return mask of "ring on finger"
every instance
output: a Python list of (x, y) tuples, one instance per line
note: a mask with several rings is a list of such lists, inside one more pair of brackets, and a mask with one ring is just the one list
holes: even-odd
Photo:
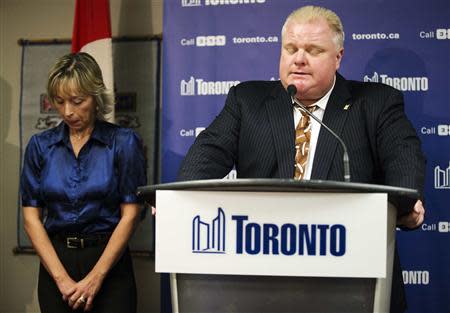
[(86, 299), (83, 295), (79, 297), (77, 301), (84, 304), (86, 303)]

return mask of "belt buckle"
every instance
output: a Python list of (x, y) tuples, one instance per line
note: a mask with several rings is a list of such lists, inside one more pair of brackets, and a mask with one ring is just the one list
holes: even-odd
[[(84, 248), (84, 240), (83, 238), (73, 237), (67, 237), (66, 240), (66, 244), (67, 248), (75, 249), (78, 248)], [(79, 241), (80, 245), (81, 246), (74, 245), (73, 242)]]

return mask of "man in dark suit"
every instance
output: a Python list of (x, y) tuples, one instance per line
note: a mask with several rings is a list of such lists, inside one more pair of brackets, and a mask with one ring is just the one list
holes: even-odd
[[(398, 90), (382, 84), (348, 81), (337, 72), (343, 55), (344, 32), (340, 19), (333, 11), (319, 7), (307, 6), (294, 11), (287, 19), (282, 30), (282, 42), (280, 62), (280, 81), (271, 82), (261, 81), (246, 82), (230, 89), (224, 108), (211, 125), (198, 136), (183, 162), (180, 169), (178, 179), (183, 180), (218, 178), (224, 177), (235, 165), (238, 178), (292, 178), (333, 180), (340, 181), (344, 180), (342, 160), (343, 151), (335, 138), (315, 121), (309, 121), (307, 127), (298, 132), (303, 114), (291, 104), (291, 99), (286, 90), (291, 83), (297, 88), (296, 99), (305, 106), (313, 108), (314, 114), (339, 135), (348, 146), (352, 182), (373, 183), (412, 188), (422, 191), (424, 182), (425, 162), (416, 133), (404, 112), (403, 96)], [(394, 273), (391, 300), (391, 312), (403, 312), (406, 307), (400, 268), (396, 267)], [(414, 208), (409, 214), (398, 217), (398, 225), (407, 228), (417, 228), (423, 221), (425, 211), (420, 198), (414, 203), (407, 204)], [(308, 137), (307, 145), (297, 142), (298, 137)], [(305, 154), (304, 163), (300, 164), (298, 154)]]

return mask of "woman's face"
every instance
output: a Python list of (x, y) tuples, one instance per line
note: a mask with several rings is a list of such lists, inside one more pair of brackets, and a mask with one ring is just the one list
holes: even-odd
[(69, 127), (73, 131), (81, 132), (94, 126), (96, 115), (96, 105), (94, 99), (91, 95), (86, 95), (69, 85), (70, 86), (60, 86), (59, 90), (54, 100), (54, 106), (64, 121)]

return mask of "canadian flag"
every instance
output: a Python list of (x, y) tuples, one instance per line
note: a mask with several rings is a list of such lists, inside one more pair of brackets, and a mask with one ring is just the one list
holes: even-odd
[[(72, 41), (72, 52), (84, 52), (88, 53), (95, 58), (101, 69), (106, 88), (112, 93), (114, 88), (112, 53), (111, 24), (110, 19), (109, 0), (76, 0), (75, 14)], [(114, 122), (114, 107), (111, 107), (111, 113), (105, 117), (109, 122)]]

